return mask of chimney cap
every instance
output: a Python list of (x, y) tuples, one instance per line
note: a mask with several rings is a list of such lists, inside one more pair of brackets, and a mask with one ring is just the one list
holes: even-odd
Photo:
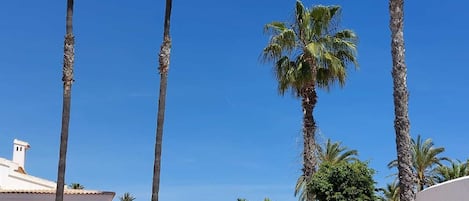
[(16, 139), (14, 139), (14, 144), (17, 145), (23, 146), (27, 148), (31, 148), (30, 147), (29, 143)]

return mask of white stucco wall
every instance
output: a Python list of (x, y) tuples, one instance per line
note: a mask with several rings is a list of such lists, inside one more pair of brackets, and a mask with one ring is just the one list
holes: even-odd
[(25, 164), (26, 150), (30, 148), (30, 147), (29, 143), (14, 139), (13, 154), (13, 156), (12, 161), (19, 165), (20, 167), (25, 168)]
[(6, 177), (8, 174), (9, 170), (9, 166), (6, 165), (2, 163), (1, 158), (0, 159), (0, 188), (1, 190), (4, 183), (5, 179), (6, 181)]
[[(29, 194), (9, 193), (0, 193), (0, 200), (3, 201), (55, 201), (55, 194)], [(114, 195), (112, 194), (100, 195), (66, 195), (68, 194), (64, 195), (64, 201), (112, 201)]]
[[(55, 182), (43, 179), (26, 174), (24, 167), (26, 149), (31, 148), (27, 142), (20, 141), (15, 139), (14, 141), (13, 156), (13, 160), (8, 160), (0, 157), (0, 201), (55, 201), (56, 184)], [(116, 194), (113, 192), (107, 192), (88, 190), (72, 190), (65, 186), (64, 201), (111, 201)]]
[(8, 160), (0, 158), (0, 189), (22, 189), (26, 190), (29, 189), (42, 190), (55, 189), (57, 183), (50, 181), (46, 180), (14, 171), (18, 169), (18, 164)]
[(467, 177), (463, 177), (432, 186), (418, 193), (416, 201), (465, 201), (469, 200), (469, 176), (465, 176)]

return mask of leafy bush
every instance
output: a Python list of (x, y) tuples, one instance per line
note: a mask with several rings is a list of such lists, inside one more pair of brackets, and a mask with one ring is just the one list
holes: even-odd
[(374, 173), (373, 169), (369, 168), (367, 164), (360, 161), (355, 161), (350, 163), (344, 162), (334, 164), (327, 162), (321, 164), (317, 172), (313, 175), (309, 184), (308, 185), (308, 191), (312, 192), (316, 196), (316, 200), (323, 201), (348, 201), (352, 200), (357, 201), (373, 201), (377, 199), (375, 194), (374, 181), (372, 177)]

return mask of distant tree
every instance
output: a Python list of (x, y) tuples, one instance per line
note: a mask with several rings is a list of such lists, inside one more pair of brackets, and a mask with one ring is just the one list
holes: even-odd
[(329, 162), (333, 164), (343, 162), (351, 162), (357, 160), (359, 160), (355, 157), (359, 154), (357, 150), (350, 150), (346, 147), (345, 146), (341, 146), (341, 142), (334, 142), (333, 144), (329, 138), (326, 143), (322, 146), (318, 146), (318, 156), (320, 163), (327, 162)]
[(78, 183), (71, 183), (69, 186), (69, 188), (74, 189), (79, 189), (80, 190), (86, 188), (84, 186)]
[(349, 201), (353, 200), (360, 201), (375, 201), (377, 197), (375, 193), (374, 181), (372, 177), (374, 173), (374, 170), (368, 167), (366, 163), (359, 161), (355, 161), (350, 163), (345, 162), (335, 163), (326, 162), (321, 164), (317, 172), (313, 176), (311, 180), (308, 184), (307, 190), (314, 194), (317, 201)]
[(130, 193), (127, 192), (123, 194), (124, 195), (120, 197), (120, 201), (132, 201), (136, 199), (137, 198), (133, 197)]
[[(435, 168), (438, 166), (442, 166), (442, 161), (450, 161), (450, 159), (446, 157), (441, 157), (438, 155), (446, 150), (442, 147), (435, 147), (433, 142), (430, 138), (423, 140), (419, 134), (416, 139), (411, 140), (412, 171), (416, 178), (417, 186), (419, 191), (423, 190), (424, 188), (435, 184), (434, 179), (436, 175)], [(397, 160), (392, 160), (388, 165), (389, 168), (397, 167), (398, 165)]]
[[(339, 28), (340, 13), (341, 9), (339, 6), (314, 6), (310, 9), (304, 6), (301, 1), (297, 1), (294, 16), (294, 21), (290, 23), (278, 22), (273, 22), (265, 25), (265, 29), (267, 33), (271, 34), (271, 38), (263, 52), (264, 61), (273, 63), (278, 83), (278, 91), (283, 95), (289, 90), (302, 101), (303, 119), (303, 174), (298, 181), (304, 180), (308, 181), (314, 173), (317, 166), (317, 159), (314, 153), (316, 150), (315, 136), (316, 132), (316, 123), (313, 114), (317, 101), (317, 89), (322, 88), (328, 90), (333, 84), (337, 83), (341, 86), (345, 85), (348, 64), (353, 64), (357, 67), (356, 54), (356, 50), (357, 36), (352, 30)], [(314, 199), (312, 195), (308, 196), (302, 193), (300, 199), (310, 201)]]
[(456, 161), (451, 161), (451, 164), (448, 166), (441, 165), (436, 168), (435, 173), (436, 173), (435, 178), (435, 183), (439, 183), (447, 181), (461, 177), (469, 175), (469, 169), (468, 165), (469, 161), (467, 161), (464, 163), (458, 160)]
[(382, 201), (399, 201), (399, 186), (397, 181), (390, 184), (387, 184), (386, 188), (383, 188), (377, 189), (382, 192), (383, 195), (381, 196), (379, 200)]
[[(237, 201), (247, 201), (247, 199), (243, 198), (238, 198)], [(272, 201), (268, 198), (264, 198), (264, 201)]]

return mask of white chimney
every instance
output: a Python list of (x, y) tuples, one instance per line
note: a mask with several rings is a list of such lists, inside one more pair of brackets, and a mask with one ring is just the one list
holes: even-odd
[(26, 150), (30, 148), (30, 147), (29, 143), (14, 139), (13, 158), (13, 162), (17, 163), (18, 165), (24, 169), (25, 169), (24, 164), (25, 166), (25, 160)]

